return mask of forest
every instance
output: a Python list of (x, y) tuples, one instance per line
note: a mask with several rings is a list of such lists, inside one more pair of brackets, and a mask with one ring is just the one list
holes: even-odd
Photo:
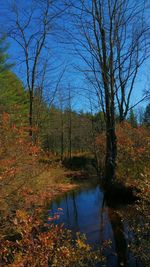
[(149, 81), (150, 59), (150, 6), (148, 0), (35, 0), (11, 0), (2, 3), (0, 21), (0, 152), (0, 267), (118, 267), (150, 267), (150, 215), (149, 210), (150, 196), (150, 85)]

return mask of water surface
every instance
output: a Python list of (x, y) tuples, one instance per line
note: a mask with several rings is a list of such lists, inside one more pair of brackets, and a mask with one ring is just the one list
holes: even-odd
[[(111, 240), (111, 247), (107, 248), (106, 252), (107, 260), (107, 267), (117, 267), (121, 266), (136, 267), (142, 267), (142, 266), (131, 253), (129, 250), (129, 244), (132, 234), (129, 230), (128, 221), (122, 221), (119, 212), (119, 208), (114, 209), (109, 207), (104, 200), (104, 195), (99, 185), (91, 188), (82, 189), (78, 191), (69, 192), (53, 201), (50, 206), (49, 215), (55, 214), (58, 209), (62, 210), (60, 217), (55, 220), (55, 223), (59, 224), (63, 223), (66, 228), (71, 229), (74, 233), (78, 231), (82, 233), (86, 234), (87, 241), (94, 246), (99, 246), (103, 244), (103, 243), (107, 244), (107, 241)], [(127, 206), (126, 208), (128, 213)]]

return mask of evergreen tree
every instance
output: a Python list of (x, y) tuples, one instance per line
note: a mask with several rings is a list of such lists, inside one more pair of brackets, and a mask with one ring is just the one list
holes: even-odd
[(136, 117), (133, 109), (131, 109), (130, 112), (129, 116), (128, 121), (131, 125), (132, 127), (136, 128), (138, 124), (137, 122), (137, 118)]
[(20, 123), (24, 121), (24, 123), (27, 118), (27, 97), (23, 87), (22, 83), (18, 78), (10, 69), (13, 65), (8, 62), (9, 57), (7, 52), (8, 46), (6, 42), (6, 37), (7, 36), (3, 35), (1, 36), (0, 37), (0, 113), (7, 112), (11, 114), (11, 118), (12, 122), (19, 123)]
[(149, 126), (150, 124), (150, 103), (149, 103), (146, 108), (144, 113), (144, 117), (143, 121), (145, 125)]
[(8, 63), (8, 59), (9, 57), (7, 53), (8, 48), (8, 44), (6, 42), (6, 35), (1, 35), (0, 38), (0, 73), (2, 73), (2, 72), (7, 70), (11, 68), (13, 64)]
[(27, 116), (28, 112), (27, 111), (28, 109), (27, 96), (24, 90), (22, 83), (15, 74), (10, 71), (9, 71), (4, 70), (1, 74), (0, 72), (0, 113), (7, 112), (11, 115), (11, 117), (12, 121), (19, 124), (23, 122), (27, 121)]

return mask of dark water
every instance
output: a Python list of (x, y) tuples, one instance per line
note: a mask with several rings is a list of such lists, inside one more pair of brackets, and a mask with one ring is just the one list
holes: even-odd
[(107, 267), (117, 267), (121, 266), (136, 267), (140, 267), (142, 266), (134, 257), (129, 250), (129, 243), (132, 237), (132, 233), (129, 231), (128, 222), (126, 221), (122, 221), (119, 213), (119, 209), (113, 209), (107, 206), (104, 200), (104, 195), (102, 191), (98, 185), (96, 187), (68, 193), (52, 202), (50, 207), (49, 214), (49, 218), (55, 214), (57, 214), (59, 208), (60, 217), (56, 215), (58, 217), (54, 222), (58, 224), (63, 223), (66, 228), (71, 229), (74, 233), (78, 231), (82, 233), (86, 234), (88, 243), (92, 244), (95, 246), (100, 246), (103, 242), (107, 243), (108, 240), (111, 240), (111, 247), (107, 248), (106, 252), (107, 258)]

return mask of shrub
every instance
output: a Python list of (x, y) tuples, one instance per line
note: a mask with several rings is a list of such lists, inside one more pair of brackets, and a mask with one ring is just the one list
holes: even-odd
[(72, 237), (71, 231), (65, 229), (61, 226), (50, 224), (46, 230), (47, 224), (43, 231), (41, 230), (40, 226), (40, 222), (37, 218), (38, 213), (31, 216), (24, 211), (18, 210), (15, 216), (12, 220), (12, 230), (15, 234), (13, 236), (15, 240), (9, 237), (2, 239), (0, 245), (0, 258), (1, 266), (22, 267), (32, 266), (33, 267), (49, 267), (47, 266), (56, 267), (61, 267), (59, 266), (68, 267), (88, 267), (86, 266), (94, 267), (97, 262), (104, 262), (104, 258), (101, 250), (93, 251), (91, 247), (86, 243), (86, 238), (78, 233), (75, 241)]
[[(148, 171), (150, 163), (150, 139), (149, 130), (141, 127), (133, 128), (129, 123), (125, 122), (125, 123), (117, 125), (116, 129), (117, 141), (117, 146), (118, 150), (117, 157), (117, 178), (120, 180), (126, 181), (130, 179), (135, 179), (142, 178)], [(105, 136), (103, 132), (97, 139), (96, 141), (99, 161), (99, 165), (101, 170), (103, 170), (104, 166), (105, 154)]]

